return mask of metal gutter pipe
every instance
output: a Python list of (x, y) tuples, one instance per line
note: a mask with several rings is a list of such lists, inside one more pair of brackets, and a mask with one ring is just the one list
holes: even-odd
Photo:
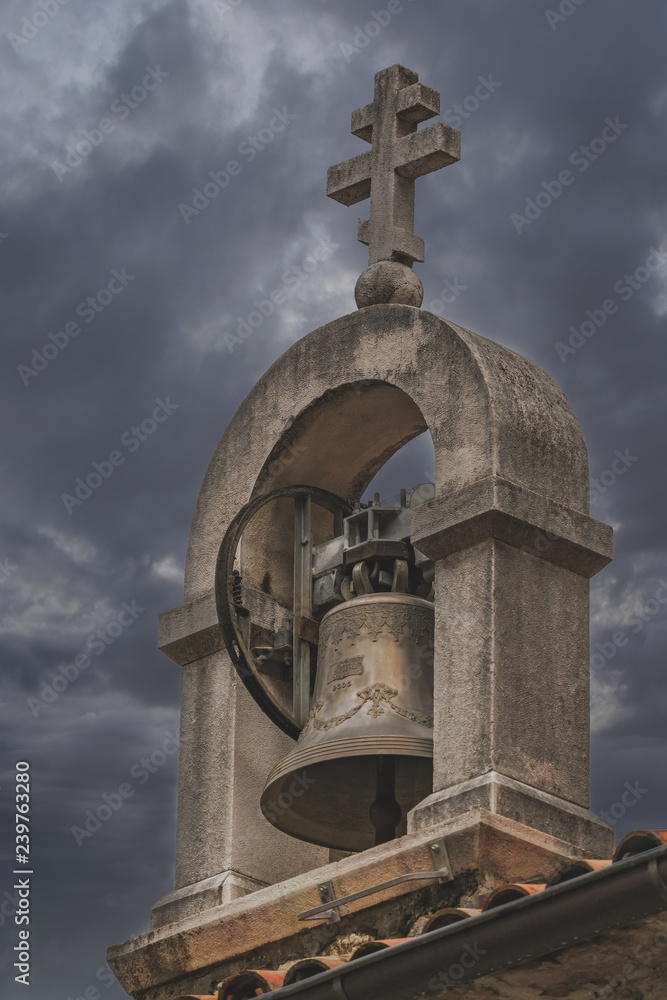
[[(419, 996), (423, 997), (507, 968), (542, 958), (610, 931), (667, 910), (667, 849), (667, 845), (586, 874), (452, 925), (414, 938), (405, 943), (348, 963), (338, 968), (272, 993), (272, 1000), (369, 1000), (406, 1000)], [(457, 979), (447, 981), (448, 971), (457, 966)]]

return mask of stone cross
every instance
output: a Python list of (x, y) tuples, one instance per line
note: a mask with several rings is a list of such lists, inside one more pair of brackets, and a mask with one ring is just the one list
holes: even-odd
[(398, 64), (376, 73), (374, 102), (353, 112), (351, 132), (373, 145), (371, 150), (331, 167), (327, 179), (327, 195), (347, 206), (371, 197), (370, 220), (359, 219), (358, 240), (369, 246), (369, 266), (382, 261), (396, 261), (411, 266), (416, 261), (424, 261), (424, 241), (414, 234), (414, 182), (418, 178), (460, 160), (460, 133), (442, 122), (417, 132), (418, 124), (440, 113), (440, 93), (419, 83), (417, 74)]

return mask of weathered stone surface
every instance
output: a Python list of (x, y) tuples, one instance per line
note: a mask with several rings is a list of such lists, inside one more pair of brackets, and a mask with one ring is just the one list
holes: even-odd
[(215, 596), (213, 592), (202, 595), (193, 601), (173, 610), (160, 615), (158, 633), (158, 647), (167, 656), (182, 667), (225, 649), (217, 617), (215, 602)]
[[(244, 968), (276, 968), (283, 962), (313, 954), (329, 954), (338, 939), (354, 933), (381, 939), (406, 936), (422, 914), (450, 905), (476, 905), (478, 896), (505, 882), (551, 879), (575, 855), (568, 845), (508, 819), (482, 811), (474, 811), (439, 825), (438, 829), (413, 834), (261, 890), (195, 916), (157, 929), (108, 951), (109, 964), (126, 991), (145, 1000), (161, 1000), (184, 993), (208, 993), (225, 976)], [(349, 894), (410, 872), (434, 869), (430, 843), (445, 836), (454, 879), (437, 885), (404, 883), (346, 905), (340, 924), (299, 922), (297, 914), (320, 904), (318, 884), (332, 880), (337, 897)]]
[(534, 830), (548, 830), (556, 837), (571, 845), (570, 849), (592, 858), (610, 858), (614, 848), (614, 832), (589, 810), (510, 778), (503, 774), (493, 771), (470, 781), (436, 792), (421, 803), (408, 816), (408, 829), (411, 833), (430, 828), (437, 828), (440, 824), (469, 810), (480, 809), (509, 818)]
[(434, 790), (439, 791), (494, 770), (585, 807), (589, 806), (589, 619), (588, 586), (586, 579), (491, 539), (436, 563), (436, 588), (443, 597), (436, 605), (434, 645)]
[[(458, 161), (460, 157), (460, 133), (441, 122), (417, 132), (418, 124), (437, 115), (440, 107), (440, 94), (418, 83), (418, 75), (398, 64), (376, 73), (374, 102), (352, 113), (352, 133), (372, 144), (372, 150), (331, 167), (327, 179), (327, 195), (347, 206), (371, 198), (370, 220), (359, 219), (358, 239), (369, 246), (369, 263), (373, 265), (380, 261), (399, 261), (406, 264), (424, 260), (424, 241), (414, 234), (415, 179)], [(375, 300), (387, 302), (396, 300), (385, 298)]]
[(197, 883), (223, 873), (240, 877), (239, 885), (269, 884), (324, 863), (329, 854), (325, 850), (301, 843), (279, 832), (267, 822), (260, 811), (259, 799), (267, 775), (274, 765), (293, 746), (292, 741), (270, 723), (238, 679), (225, 651), (219, 651), (183, 666), (176, 878), (176, 889), (192, 885), (191, 902), (197, 901), (197, 908), (216, 903), (208, 893), (200, 894)]
[(267, 883), (251, 879), (232, 871), (227, 871), (176, 890), (160, 900), (151, 909), (151, 930), (181, 921), (210, 909), (224, 905), (236, 899), (265, 887)]
[[(181, 666), (200, 660), (209, 655), (224, 649), (224, 643), (217, 616), (215, 600), (215, 593), (211, 592), (159, 616), (158, 647), (167, 656)], [(275, 631), (289, 626), (289, 610), (261, 592), (246, 587), (244, 594), (244, 599), (252, 614), (252, 621)]]
[(358, 279), (355, 289), (355, 300), (359, 308), (385, 303), (410, 305), (419, 308), (423, 302), (424, 291), (421, 281), (414, 271), (406, 265), (389, 261), (382, 261), (367, 268)]
[(613, 533), (610, 526), (594, 520), (579, 511), (558, 503), (549, 498), (497, 477), (489, 477), (455, 494), (447, 493), (414, 508), (412, 543), (432, 559), (442, 559), (488, 539), (493, 538), (587, 578), (592, 577), (613, 559)]

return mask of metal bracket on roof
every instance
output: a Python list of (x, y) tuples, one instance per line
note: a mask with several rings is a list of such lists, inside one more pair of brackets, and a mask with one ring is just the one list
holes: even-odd
[[(297, 919), (301, 920), (310, 919), (324, 919), (329, 923), (336, 923), (340, 921), (340, 912), (336, 904), (340, 902), (335, 900), (335, 891), (332, 881), (318, 884), (318, 890), (322, 905), (310, 911), (300, 914)], [(309, 916), (312, 913), (319, 913), (318, 917)]]
[(408, 873), (366, 889), (336, 899), (333, 882), (319, 883), (318, 890), (322, 901), (321, 905), (298, 915), (297, 919), (301, 921), (312, 920), (325, 920), (329, 923), (339, 922), (341, 918), (340, 907), (357, 900), (409, 881), (422, 881), (429, 880), (450, 881), (453, 877), (444, 837), (439, 840), (432, 842), (429, 846), (433, 858), (440, 867), (433, 871)]

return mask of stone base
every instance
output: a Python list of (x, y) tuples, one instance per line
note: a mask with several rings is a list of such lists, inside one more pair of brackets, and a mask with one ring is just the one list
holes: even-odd
[(431, 828), (435, 828), (452, 819), (471, 810), (481, 809), (507, 818), (555, 838), (568, 845), (573, 853), (596, 859), (605, 859), (612, 856), (615, 839), (613, 830), (589, 810), (493, 771), (476, 778), (433, 794), (424, 800), (408, 814), (408, 833), (414, 833)]
[(233, 871), (227, 871), (175, 891), (157, 902), (153, 907), (151, 913), (151, 931), (199, 914), (203, 911), (229, 903), (248, 894), (266, 887), (266, 884)]
[[(126, 992), (142, 1000), (161, 1000), (180, 995), (213, 995), (217, 982), (243, 968), (276, 968), (284, 962), (317, 954), (326, 955), (344, 952), (352, 934), (358, 940), (389, 939), (408, 935), (426, 915), (447, 906), (478, 907), (480, 897), (504, 882), (549, 881), (567, 863), (585, 853), (547, 834), (486, 810), (475, 810), (409, 835), (202, 911), (202, 901), (210, 902), (229, 880), (229, 892), (239, 888), (235, 873), (227, 873), (178, 891), (156, 905), (154, 912), (154, 930), (108, 950), (108, 963)], [(331, 880), (336, 898), (412, 873), (433, 870), (432, 843), (444, 837), (451, 866), (451, 877), (441, 882), (405, 882), (342, 907), (340, 923), (300, 921), (297, 915), (321, 903), (318, 886)], [(426, 819), (423, 804), (410, 815)], [(611, 850), (596, 852), (602, 857), (611, 857)]]

